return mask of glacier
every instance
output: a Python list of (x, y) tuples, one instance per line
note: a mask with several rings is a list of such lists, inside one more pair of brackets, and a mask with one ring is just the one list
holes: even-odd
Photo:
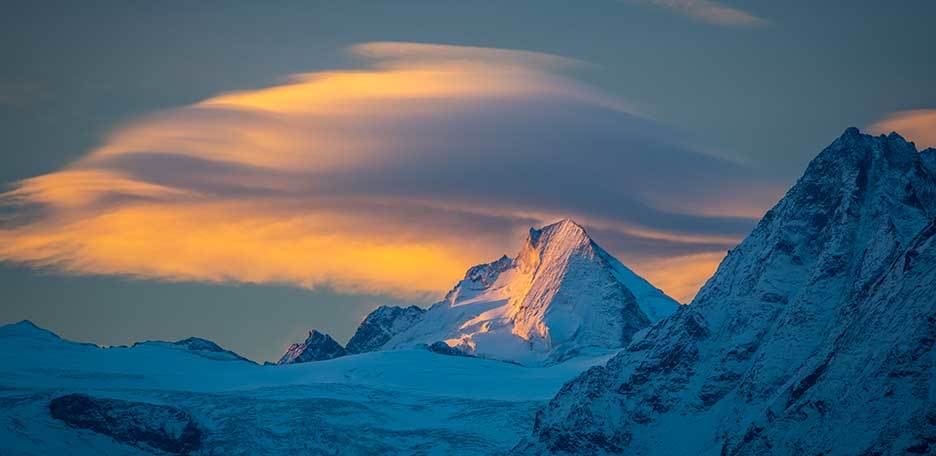
[(143, 441), (128, 442), (91, 429), (74, 427), (51, 416), (51, 401), (73, 394), (85, 395), (99, 402), (124, 404), (111, 414), (138, 421), (143, 428), (159, 428), (166, 407), (189, 414), (202, 432), (201, 446), (190, 454), (254, 455), (259, 454), (334, 454), (339, 447), (342, 454), (489, 454), (506, 452), (526, 431), (535, 413), (566, 382), (589, 367), (606, 362), (610, 354), (578, 358), (544, 368), (529, 368), (498, 361), (442, 355), (423, 349), (372, 352), (310, 363), (266, 366), (198, 344), (162, 342), (104, 348), (65, 340), (26, 321), (0, 327), (0, 454), (23, 455), (67, 454), (80, 455), (128, 455), (153, 454), (154, 448)]

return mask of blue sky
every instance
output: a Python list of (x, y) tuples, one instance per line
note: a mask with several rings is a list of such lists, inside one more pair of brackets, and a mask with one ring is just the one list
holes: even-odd
[(809, 160), (849, 125), (876, 131), (895, 127), (922, 146), (935, 146), (936, 60), (931, 58), (936, 7), (932, 2), (719, 2), (692, 0), (591, 1), (587, 2), (292, 2), (260, 3), (8, 2), (0, 19), (0, 137), (4, 138), (0, 182), (27, 204), (3, 208), (0, 322), (28, 318), (67, 337), (109, 345), (154, 338), (207, 337), (255, 359), (274, 359), (285, 345), (315, 326), (345, 341), (368, 310), (381, 304), (432, 302), (458, 279), (464, 267), (514, 252), (528, 226), (571, 215), (587, 226), (597, 241), (677, 298), (687, 300), (719, 258), (793, 182)]

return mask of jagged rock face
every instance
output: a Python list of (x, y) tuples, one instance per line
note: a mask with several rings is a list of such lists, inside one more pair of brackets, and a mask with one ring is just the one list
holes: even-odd
[(553, 362), (589, 349), (609, 349), (623, 347), (635, 332), (651, 323), (650, 313), (657, 319), (676, 311), (678, 304), (621, 264), (593, 242), (582, 227), (567, 219), (540, 229), (532, 229), (523, 248), (515, 258), (503, 257), (494, 262), (473, 267), (443, 300), (430, 308), (412, 327), (390, 338), (384, 348), (395, 348), (431, 344), (441, 341), (467, 354), (528, 364), (539, 364)]
[(339, 357), (344, 356), (348, 353), (344, 348), (328, 335), (312, 329), (305, 341), (301, 343), (292, 344), (277, 363), (281, 365), (286, 364), (292, 364), (333, 359)]
[(97, 398), (80, 394), (71, 394), (53, 399), (50, 403), (49, 408), (52, 417), (75, 427), (86, 429), (109, 436), (118, 441), (145, 449), (152, 449), (171, 454), (188, 454), (201, 448), (203, 436), (201, 429), (189, 414), (173, 407), (137, 402)]
[(936, 148), (928, 148), (920, 153), (921, 162), (924, 166), (930, 175), (936, 175)]
[(725, 446), (731, 454), (762, 454), (773, 448), (786, 448), (790, 453), (830, 449), (837, 454), (935, 454), (936, 448), (936, 353), (933, 349), (936, 338), (936, 260), (936, 219), (911, 241), (903, 254), (895, 259), (885, 275), (872, 285), (866, 298), (847, 303), (841, 310), (842, 325), (825, 337), (824, 343), (791, 379), (781, 393), (771, 399), (765, 412), (753, 419), (741, 437), (727, 440)]
[(751, 454), (819, 454), (900, 453), (936, 437), (933, 394), (936, 378), (933, 355), (936, 263), (932, 221), (936, 215), (936, 180), (912, 145), (896, 135), (871, 137), (850, 128), (811, 163), (805, 174), (738, 247), (731, 251), (691, 305), (651, 328), (605, 366), (590, 370), (565, 386), (536, 419), (533, 435), (517, 446), (516, 453)]
[(408, 329), (421, 319), (426, 310), (416, 306), (403, 307), (391, 306), (381, 306), (370, 313), (362, 322), (346, 346), (348, 353), (353, 354), (369, 352), (378, 350), (392, 337)]

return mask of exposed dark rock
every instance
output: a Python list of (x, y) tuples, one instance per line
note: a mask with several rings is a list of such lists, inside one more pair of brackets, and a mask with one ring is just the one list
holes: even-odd
[[(915, 451), (931, 453), (936, 446), (924, 419), (932, 408), (933, 351), (936, 344), (936, 203), (936, 175), (933, 171), (934, 150), (917, 153), (914, 146), (895, 134), (873, 138), (850, 128), (812, 161), (803, 176), (742, 243), (731, 250), (689, 306), (645, 330), (601, 370), (589, 370), (562, 388), (538, 416), (532, 434), (515, 448), (517, 454), (600, 452), (634, 454), (718, 454), (757, 455), (776, 454), (902, 454)], [(625, 433), (631, 437), (618, 448), (601, 445)], [(698, 423), (713, 423), (708, 433)]]
[(346, 350), (332, 338), (328, 335), (315, 330), (311, 330), (308, 335), (307, 339), (303, 342), (290, 345), (290, 346), (278, 362), (278, 364), (292, 364), (326, 360), (337, 358), (347, 354)]
[(381, 306), (370, 313), (362, 322), (347, 344), (346, 349), (350, 354), (364, 353), (378, 350), (395, 335), (408, 329), (418, 322), (426, 310), (416, 306), (403, 307), (391, 306)]
[(90, 430), (111, 437), (120, 442), (143, 448), (147, 447), (171, 454), (188, 454), (199, 449), (202, 445), (203, 431), (188, 413), (170, 406), (110, 399), (97, 398), (81, 394), (71, 394), (53, 399), (49, 406), (52, 417), (61, 420), (74, 427)]
[(473, 357), (473, 355), (467, 353), (456, 347), (449, 346), (449, 345), (442, 341), (438, 341), (426, 347), (428, 350), (439, 354), (447, 355), (452, 356)]

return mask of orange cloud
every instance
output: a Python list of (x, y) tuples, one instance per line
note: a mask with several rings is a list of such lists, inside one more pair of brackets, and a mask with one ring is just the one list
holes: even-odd
[[(392, 226), (393, 221), (333, 212), (327, 209), (304, 211), (278, 205), (275, 201), (210, 201), (187, 203), (138, 203), (122, 204), (113, 209), (0, 232), (0, 257), (28, 262), (38, 266), (54, 266), (71, 273), (118, 274), (149, 278), (218, 282), (233, 281), (253, 283), (290, 283), (310, 287), (327, 283), (345, 291), (365, 292), (377, 290), (403, 296), (433, 294), (450, 286), (476, 258), (478, 252), (492, 258), (499, 243), (493, 242), (490, 247), (437, 233), (432, 236), (415, 236), (402, 226)], [(384, 223), (380, 228), (360, 229), (376, 223)]]
[[(610, 242), (642, 263), (632, 265), (677, 297), (688, 297), (714, 266), (712, 253), (734, 243), (752, 222), (742, 217), (692, 215), (678, 207), (697, 207), (691, 196), (711, 191), (713, 181), (732, 181), (750, 188), (747, 171), (673, 144), (667, 130), (633, 112), (624, 101), (574, 81), (561, 72), (586, 66), (574, 60), (540, 53), (468, 47), (371, 42), (350, 48), (355, 56), (376, 60), (370, 69), (299, 74), (274, 87), (221, 94), (194, 104), (149, 115), (118, 129), (87, 155), (60, 171), (25, 180), (3, 196), (24, 218), (0, 227), (0, 259), (77, 274), (115, 274), (170, 281), (281, 283), (420, 298), (442, 294), (472, 265), (514, 251), (527, 227), (570, 215), (604, 232)], [(719, 174), (697, 184), (678, 167), (662, 165), (691, 159), (693, 172)], [(661, 210), (677, 198), (682, 206)], [(670, 253), (654, 253), (662, 245)]]
[(714, 273), (727, 252), (713, 252), (709, 253), (647, 260), (635, 264), (634, 271), (679, 301), (685, 303), (690, 303), (701, 287)]
[(869, 131), (878, 134), (887, 134), (891, 132), (897, 132), (909, 140), (915, 142), (918, 148), (936, 147), (936, 109), (920, 109), (894, 112), (869, 127)]

